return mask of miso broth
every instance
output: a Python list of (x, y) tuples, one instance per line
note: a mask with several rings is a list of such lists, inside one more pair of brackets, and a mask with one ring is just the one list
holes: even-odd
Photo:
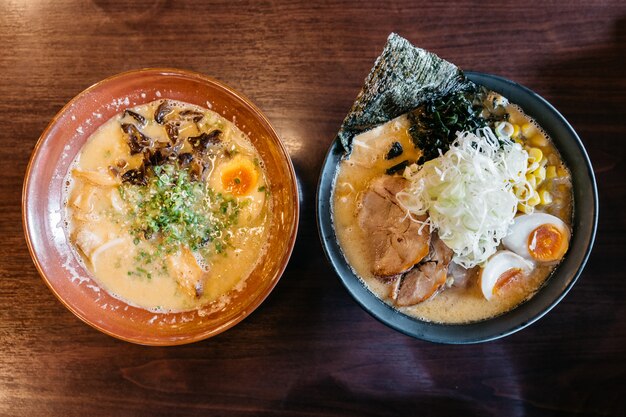
[[(373, 272), (374, 257), (371, 247), (372, 236), (359, 223), (358, 216), (363, 207), (363, 198), (376, 180), (386, 175), (402, 175), (406, 167), (395, 168), (400, 160), (418, 161), (423, 153), (415, 144), (409, 131), (411, 123), (406, 114), (353, 138), (351, 153), (342, 160), (338, 166), (333, 188), (332, 213), (335, 232), (344, 256), (355, 273), (375, 295), (401, 312), (422, 320), (443, 323), (461, 323), (479, 321), (498, 315), (510, 310), (532, 296), (548, 278), (559, 262), (536, 263), (531, 272), (524, 277), (502, 285), (497, 295), (488, 300), (482, 295), (480, 283), (480, 266), (466, 269), (455, 278), (457, 266), (451, 263), (447, 271), (447, 282), (432, 296), (411, 306), (400, 306), (393, 300), (405, 270), (396, 276), (376, 276)], [(534, 155), (539, 153), (532, 148), (541, 150), (542, 158), (540, 166), (543, 179), (535, 179), (537, 193), (542, 196), (542, 201), (534, 206), (536, 212), (548, 213), (561, 219), (570, 227), (572, 215), (572, 188), (570, 175), (553, 143), (543, 130), (518, 107), (512, 104), (506, 104), (507, 121), (515, 131), (511, 138), (526, 150)], [(394, 147), (404, 150), (401, 158), (389, 157)], [(520, 207), (519, 215), (523, 214), (524, 207)]]

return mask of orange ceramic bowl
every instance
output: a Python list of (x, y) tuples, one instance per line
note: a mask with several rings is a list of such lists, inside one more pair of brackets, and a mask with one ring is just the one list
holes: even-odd
[[(79, 318), (100, 331), (126, 341), (148, 345), (177, 345), (205, 339), (232, 327), (254, 311), (273, 289), (285, 269), (295, 242), (299, 212), (299, 200), (295, 174), (288, 154), (268, 120), (249, 99), (218, 81), (200, 74), (174, 69), (143, 69), (128, 72), (108, 78), (90, 87), (70, 101), (53, 119), (36, 144), (26, 174), (23, 191), (22, 206), (25, 235), (32, 258), (44, 281), (63, 304)], [(190, 312), (159, 314), (129, 305), (102, 290), (74, 255), (63, 225), (64, 208), (62, 198), (65, 177), (72, 162), (91, 134), (103, 123), (126, 108), (150, 102), (161, 98), (170, 98), (212, 109), (235, 123), (250, 139), (264, 160), (273, 203), (271, 227), (266, 252), (249, 277), (243, 290), (233, 291), (227, 304), (218, 306), (212, 305)]]

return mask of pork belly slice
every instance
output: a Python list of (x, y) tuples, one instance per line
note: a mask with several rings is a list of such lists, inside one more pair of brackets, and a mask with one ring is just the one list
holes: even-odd
[(370, 186), (363, 194), (357, 214), (358, 225), (366, 232), (368, 246), (373, 262), (371, 269), (373, 274), (381, 278), (392, 277), (407, 271), (414, 265), (419, 262), (428, 254), (430, 241), (430, 231), (428, 226), (424, 227), (422, 222), (426, 221), (427, 216), (421, 216), (415, 221), (411, 220), (396, 198), (396, 194), (407, 186), (408, 181), (402, 177), (384, 175), (373, 180)]
[(391, 295), (394, 301), (397, 306), (409, 306), (414, 305), (429, 299), (443, 289), (446, 282), (448, 267), (451, 261), (453, 253), (438, 236), (435, 231), (431, 237), (430, 251), (427, 257), (420, 263), (398, 280), (394, 287)]

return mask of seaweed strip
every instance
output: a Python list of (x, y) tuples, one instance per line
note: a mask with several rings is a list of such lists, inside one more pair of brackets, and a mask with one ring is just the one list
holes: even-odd
[(403, 153), (403, 148), (401, 144), (402, 143), (395, 141), (392, 145), (385, 157), (386, 160), (390, 160), (395, 158), (399, 156)]
[(408, 112), (414, 109), (428, 100), (445, 95), (453, 91), (461, 91), (475, 85), (466, 78), (461, 70), (453, 64), (440, 58), (434, 54), (414, 46), (407, 40), (392, 32), (388, 38), (387, 43), (382, 53), (377, 59), (350, 111), (344, 120), (338, 134), (340, 140), (346, 152), (350, 152), (352, 139), (356, 135)]
[(407, 160), (403, 160), (403, 161), (387, 169), (386, 172), (387, 175), (392, 175), (399, 172), (403, 171), (406, 167), (410, 165), (410, 162)]

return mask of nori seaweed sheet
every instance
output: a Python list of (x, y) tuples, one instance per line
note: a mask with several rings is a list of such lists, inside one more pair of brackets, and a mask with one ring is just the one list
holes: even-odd
[(377, 59), (350, 111), (346, 117), (337, 135), (347, 153), (350, 152), (352, 139), (356, 135), (410, 111), (429, 99), (445, 95), (453, 91), (464, 90), (475, 85), (466, 78), (461, 70), (453, 64), (440, 58), (434, 54), (414, 46), (409, 41), (394, 33), (390, 33), (382, 54)]

